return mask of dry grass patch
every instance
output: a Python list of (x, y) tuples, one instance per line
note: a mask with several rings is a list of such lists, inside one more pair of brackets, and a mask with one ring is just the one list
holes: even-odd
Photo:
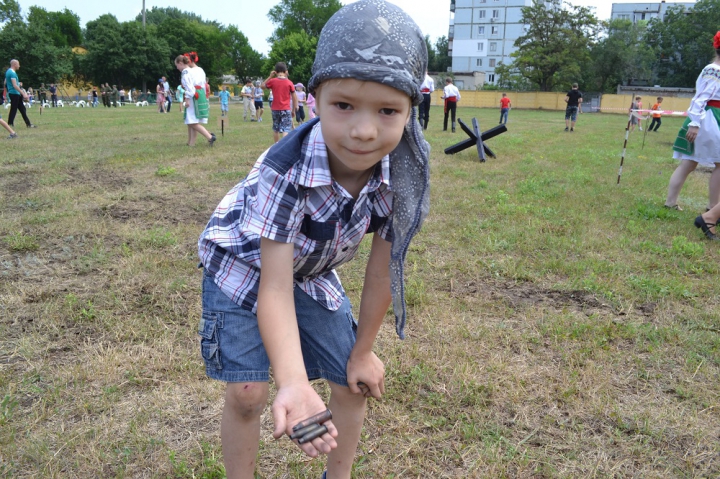
[[(692, 228), (692, 218), (705, 206), (708, 176), (703, 172), (691, 175), (681, 197), (685, 213), (661, 208), (668, 179), (675, 166), (668, 149), (681, 121), (670, 118), (642, 149), (640, 136), (632, 134), (621, 186), (615, 184), (625, 121), (621, 116), (583, 115), (574, 134), (565, 134), (562, 113), (513, 111), (507, 133), (491, 141), (500, 158), (480, 165), (471, 149), (450, 158), (441, 151), (462, 137), (442, 132), (437, 109), (426, 136), (432, 145), (432, 212), (408, 256), (407, 298), (410, 309), (406, 342), (397, 341), (389, 315), (375, 348), (386, 364), (388, 392), (382, 401), (371, 402), (356, 460), (354, 477), (501, 477), (526, 478), (627, 477), (716, 477), (720, 475), (720, 316), (717, 312), (719, 251)], [(272, 138), (268, 124), (234, 122), (214, 148), (186, 148), (186, 131), (178, 115), (160, 115), (148, 109), (50, 109), (34, 120), (42, 126), (7, 144), (0, 166), (0, 477), (223, 477), (219, 433), (223, 386), (205, 378), (195, 332), (200, 311), (200, 280), (196, 252), (197, 237), (221, 197), (244, 176)], [(274, 441), (269, 408), (263, 416), (258, 478), (319, 477), (324, 464), (305, 457), (288, 440)], [(342, 268), (343, 284), (357, 305), (368, 247), (364, 244), (356, 261)], [(485, 129), (496, 121), (496, 110), (459, 110), (461, 119), (477, 116)], [(327, 397), (328, 387), (315, 385)]]

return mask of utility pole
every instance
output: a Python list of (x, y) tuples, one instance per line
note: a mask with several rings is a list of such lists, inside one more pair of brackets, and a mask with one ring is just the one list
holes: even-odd
[[(145, 31), (146, 25), (146, 15), (145, 4), (145, 0), (143, 0), (142, 5), (142, 11), (143, 27), (143, 31)], [(146, 79), (144, 78), (143, 77), (142, 86), (142, 90), (145, 95), (147, 95)]]

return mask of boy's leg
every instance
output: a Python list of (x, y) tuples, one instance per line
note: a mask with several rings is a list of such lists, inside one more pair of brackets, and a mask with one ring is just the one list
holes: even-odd
[(449, 112), (446, 110), (444, 114), (444, 120), (443, 127), (443, 131), (447, 131), (447, 126), (448, 122)]
[(676, 205), (681, 190), (687, 177), (697, 166), (698, 162), (687, 160), (682, 160), (672, 175), (669, 183), (667, 196), (665, 204), (667, 206), (672, 207)]
[(657, 124), (654, 130), (654, 131), (658, 131), (659, 127), (660, 129), (661, 123), (661, 118), (658, 118), (657, 120)]
[(228, 383), (226, 391), (221, 424), (221, 435), (223, 459), (228, 479), (253, 479), (255, 469), (260, 437), (260, 419), (268, 399), (268, 383), (262, 382), (247, 382), (245, 383)]
[(328, 455), (327, 468), (329, 479), (350, 479), (351, 471), (358, 444), (365, 415), (366, 401), (365, 396), (352, 394), (349, 388), (330, 382), (331, 394), (329, 407), (333, 414), (333, 423), (339, 432), (336, 441), (338, 446)]

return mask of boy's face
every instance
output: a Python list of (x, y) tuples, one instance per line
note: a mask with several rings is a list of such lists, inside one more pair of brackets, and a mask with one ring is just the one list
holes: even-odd
[(327, 147), (331, 170), (334, 176), (356, 174), (372, 168), (398, 145), (409, 118), (411, 104), (408, 96), (394, 88), (374, 82), (366, 82), (353, 79), (324, 81), (316, 95), (316, 109), (321, 119), (322, 132)]

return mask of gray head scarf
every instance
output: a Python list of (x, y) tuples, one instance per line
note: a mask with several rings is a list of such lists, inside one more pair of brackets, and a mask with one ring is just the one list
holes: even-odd
[[(383, 0), (362, 0), (344, 7), (334, 14), (324, 27), (319, 40), (308, 91), (313, 94), (321, 83), (330, 79), (349, 78), (380, 83), (397, 89), (408, 95), (416, 107), (423, 99), (420, 87), (424, 79), (427, 65), (427, 52), (425, 40), (419, 28), (409, 16), (398, 7)], [(395, 313), (397, 334), (403, 340), (406, 315), (403, 268), (410, 242), (419, 229), (429, 210), (429, 145), (425, 140), (417, 120), (416, 108), (412, 108), (411, 118), (406, 126), (400, 143), (390, 154), (391, 187), (393, 191), (392, 238), (390, 269), (393, 307)]]

